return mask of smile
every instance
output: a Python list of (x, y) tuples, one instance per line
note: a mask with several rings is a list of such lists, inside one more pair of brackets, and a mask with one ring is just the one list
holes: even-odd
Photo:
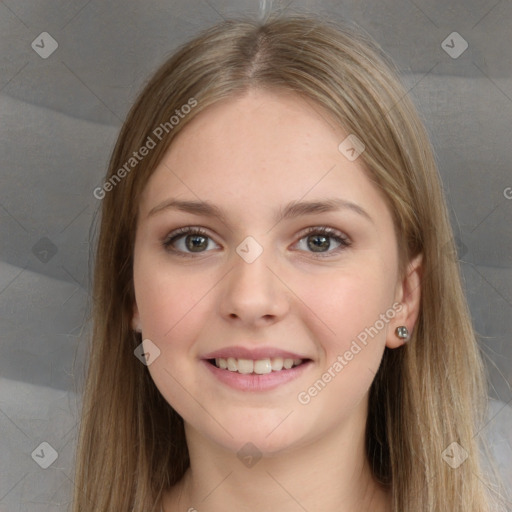
[(262, 359), (224, 358), (203, 359), (201, 362), (215, 381), (238, 391), (251, 392), (265, 392), (287, 384), (298, 378), (309, 368), (313, 366), (313, 361), (309, 359), (296, 359), (275, 357)]
[(288, 370), (303, 363), (303, 359), (296, 359), (277, 357), (254, 360), (248, 359), (230, 357), (228, 358), (218, 358), (207, 360), (212, 364), (213, 364), (220, 369), (241, 374), (255, 374), (259, 375), (268, 374), (272, 372), (279, 372), (284, 370)]

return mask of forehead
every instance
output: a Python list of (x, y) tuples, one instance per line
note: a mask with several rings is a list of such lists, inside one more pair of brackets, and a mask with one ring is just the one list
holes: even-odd
[(261, 215), (272, 206), (302, 199), (312, 200), (336, 196), (368, 205), (384, 214), (385, 205), (380, 192), (368, 178), (361, 158), (351, 161), (339, 150), (339, 145), (348, 135), (326, 112), (312, 101), (290, 92), (251, 90), (242, 96), (221, 101), (207, 108), (193, 119), (176, 138), (153, 173), (142, 196), (141, 210), (143, 214), (170, 196), (195, 200), (203, 200), (233, 208), (239, 215), (241, 202), (248, 217), (256, 213)]
[[(239, 165), (243, 162), (233, 160), (245, 154), (261, 163), (300, 159), (301, 155), (323, 152), (328, 148), (335, 151), (344, 133), (327, 114), (324, 110), (310, 100), (290, 91), (251, 89), (241, 96), (226, 99), (208, 107), (189, 123), (173, 143), (168, 154), (170, 160), (182, 160), (192, 156), (189, 151), (194, 150), (197, 154), (193, 155), (196, 160), (220, 162), (225, 164), (231, 162)], [(208, 155), (200, 149), (204, 147), (208, 148)], [(227, 168), (232, 166), (223, 165)]]

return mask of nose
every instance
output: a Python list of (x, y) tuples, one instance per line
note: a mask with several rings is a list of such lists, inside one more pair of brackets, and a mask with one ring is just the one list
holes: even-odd
[(287, 289), (275, 267), (275, 258), (271, 257), (270, 250), (265, 249), (254, 261), (246, 260), (237, 253), (233, 254), (233, 266), (222, 283), (222, 291), (220, 301), (220, 311), (223, 317), (231, 322), (235, 321), (242, 325), (251, 327), (268, 325), (277, 321), (284, 317), (288, 311), (290, 298)]

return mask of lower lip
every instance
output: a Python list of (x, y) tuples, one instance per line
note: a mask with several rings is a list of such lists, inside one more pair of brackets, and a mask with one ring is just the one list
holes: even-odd
[(312, 361), (308, 361), (297, 366), (287, 370), (275, 371), (265, 374), (241, 374), (237, 372), (221, 369), (210, 363), (206, 360), (200, 360), (214, 376), (223, 383), (235, 389), (245, 391), (254, 391), (254, 392), (271, 390), (291, 381), (299, 377), (312, 363)]

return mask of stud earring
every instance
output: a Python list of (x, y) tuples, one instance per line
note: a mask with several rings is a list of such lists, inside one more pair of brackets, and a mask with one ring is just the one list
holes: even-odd
[(395, 332), (398, 337), (406, 342), (409, 340), (409, 332), (406, 326), (400, 326), (396, 328)]

